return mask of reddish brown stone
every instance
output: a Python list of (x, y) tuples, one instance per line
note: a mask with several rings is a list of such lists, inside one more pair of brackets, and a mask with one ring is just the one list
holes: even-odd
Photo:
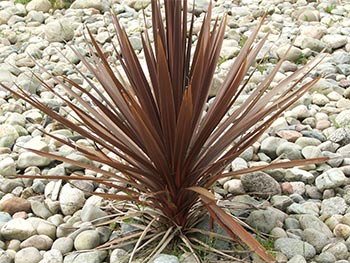
[(295, 142), (298, 138), (302, 137), (302, 134), (300, 132), (293, 130), (283, 130), (279, 131), (275, 134), (284, 139), (285, 139), (290, 142)]
[(31, 205), (29, 201), (25, 199), (18, 197), (12, 197), (0, 203), (0, 211), (3, 211), (8, 213), (11, 215), (15, 214), (17, 212), (30, 212), (31, 210)]

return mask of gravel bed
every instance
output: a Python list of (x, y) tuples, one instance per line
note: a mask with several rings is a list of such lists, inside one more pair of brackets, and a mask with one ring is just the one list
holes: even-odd
[[(233, 107), (238, 107), (256, 85), (262, 81), (274, 65), (285, 53), (289, 45), (293, 45), (272, 86), (296, 70), (324, 49), (327, 56), (312, 75), (322, 75), (321, 80), (293, 106), (284, 113), (258, 141), (231, 164), (228, 170), (235, 170), (269, 163), (277, 158), (290, 160), (325, 156), (332, 157), (326, 164), (280, 169), (243, 175), (241, 179), (229, 178), (220, 180), (214, 187), (218, 197), (226, 197), (229, 204), (243, 204), (240, 209), (232, 209), (232, 213), (244, 219), (248, 224), (259, 232), (269, 234), (278, 262), (299, 263), (307, 262), (328, 263), (350, 263), (350, 36), (350, 0), (321, 0), (317, 1), (245, 0), (238, 1), (218, 0), (213, 3), (213, 17), (228, 13), (228, 23), (220, 60), (211, 92), (214, 97), (240, 48), (264, 12), (270, 13), (260, 35), (270, 34), (265, 49), (267, 56), (257, 56), (264, 61), (254, 74), (241, 99)], [(98, 176), (93, 172), (71, 165), (59, 163), (24, 150), (23, 147), (57, 153), (72, 159), (87, 162), (91, 162), (68, 148), (42, 134), (37, 128), (41, 128), (62, 138), (73, 139), (84, 145), (88, 141), (42, 115), (40, 111), (0, 90), (0, 263), (82, 263), (123, 262), (128, 253), (124, 250), (77, 252), (91, 249), (113, 238), (118, 232), (104, 226), (96, 227), (90, 222), (108, 214), (103, 208), (106, 203), (101, 197), (88, 195), (85, 191), (110, 191), (92, 182), (77, 182), (79, 189), (60, 181), (12, 179), (14, 173), (58, 175), (83, 174)], [(105, 51), (112, 51), (116, 36), (110, 34), (113, 30), (109, 10), (113, 9), (131, 37), (130, 42), (143, 58), (141, 41), (139, 35), (143, 25), (142, 7), (145, 7), (146, 17), (150, 18), (150, 0), (76, 0), (69, 9), (52, 11), (49, 0), (33, 0), (26, 5), (0, 0), (0, 82), (10, 84), (14, 82), (51, 107), (60, 109), (69, 119), (74, 120), (74, 114), (68, 112), (60, 100), (43, 89), (33, 75), (34, 72), (58, 91), (64, 90), (49, 75), (33, 62), (32, 57), (55, 76), (64, 75), (87, 88), (87, 82), (76, 73), (73, 65), (85, 72), (78, 57), (67, 47), (66, 42), (74, 45), (84, 56), (88, 53), (83, 33), (87, 25)], [(194, 262), (191, 255), (184, 254), (179, 258), (161, 253), (153, 263)], [(194, 30), (197, 35), (208, 0), (196, 0)], [(253, 256), (251, 262), (262, 262)]]

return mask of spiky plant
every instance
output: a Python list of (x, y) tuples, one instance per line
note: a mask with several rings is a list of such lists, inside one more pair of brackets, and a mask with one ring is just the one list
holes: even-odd
[[(144, 70), (124, 30), (119, 23), (116, 16), (112, 16), (119, 44), (110, 57), (106, 57), (90, 31), (88, 45), (90, 49), (90, 58), (84, 57), (71, 47), (97, 81), (98, 85), (76, 69), (90, 86), (89, 92), (75, 82), (65, 77), (53, 77), (65, 90), (68, 96), (64, 96), (42, 80), (42, 86), (60, 98), (78, 117), (71, 121), (20, 88), (11, 92), (66, 126), (91, 141), (91, 146), (87, 147), (42, 131), (47, 135), (76, 150), (94, 162), (114, 168), (118, 173), (107, 171), (98, 166), (82, 163), (51, 153), (30, 150), (40, 155), (95, 171), (103, 176), (98, 178), (81, 176), (43, 176), (39, 178), (74, 180), (93, 180), (115, 190), (115, 194), (93, 193), (109, 199), (128, 202), (128, 209), (135, 211), (133, 215), (147, 222), (143, 230), (117, 240), (134, 242), (133, 255), (154, 241), (160, 242), (149, 256), (160, 252), (178, 236), (191, 251), (194, 246), (189, 232), (207, 212), (233, 239), (242, 241), (267, 261), (275, 260), (241, 225), (239, 221), (216, 204), (212, 188), (217, 179), (253, 171), (322, 161), (323, 159), (272, 164), (267, 167), (256, 167), (232, 173), (223, 173), (227, 165), (253, 144), (279, 115), (296, 101), (315, 83), (317, 79), (301, 84), (305, 76), (317, 63), (313, 62), (291, 74), (274, 88), (270, 88), (270, 84), (281, 65), (282, 59), (276, 66), (237, 109), (228, 116), (228, 112), (244, 90), (250, 78), (244, 78), (256, 60), (257, 55), (267, 40), (267, 36), (257, 41), (257, 36), (265, 16), (258, 24), (245, 43), (212, 103), (206, 109), (208, 98), (224, 37), (226, 16), (220, 21), (216, 20), (212, 23), (212, 8), (211, 3), (204, 18), (195, 48), (193, 44), (194, 14), (189, 22), (187, 0), (164, 0), (165, 19), (164, 23), (159, 1), (151, 0), (152, 14), (153, 43), (146, 29), (141, 37), (147, 70)], [(113, 57), (122, 68), (125, 78), (114, 66)]]

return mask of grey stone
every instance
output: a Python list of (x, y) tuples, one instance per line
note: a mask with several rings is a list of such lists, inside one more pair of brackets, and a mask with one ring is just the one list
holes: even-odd
[(17, 79), (16, 84), (26, 91), (31, 94), (35, 94), (39, 88), (40, 87), (40, 83), (33, 74), (34, 73), (26, 71), (22, 73), (17, 77)]
[(348, 206), (343, 198), (339, 197), (331, 197), (333, 198), (326, 199), (322, 201), (321, 208), (321, 214), (324, 215), (325, 215), (344, 214)]
[(311, 244), (315, 248), (317, 253), (320, 253), (324, 246), (326, 246), (329, 242), (330, 244), (330, 239), (327, 235), (312, 228), (306, 228), (303, 232), (303, 240)]
[(177, 257), (172, 255), (163, 254), (159, 254), (158, 257), (157, 255), (153, 261), (153, 263), (179, 263), (179, 261)]
[(287, 181), (300, 181), (306, 183), (313, 183), (315, 179), (313, 174), (307, 171), (303, 170), (299, 168), (289, 168), (291, 169), (287, 169), (285, 172), (284, 180)]
[(277, 194), (281, 194), (281, 188), (277, 181), (274, 179), (269, 175), (263, 172), (254, 172), (256, 173), (245, 174), (241, 177), (241, 181), (244, 188), (247, 192), (250, 192), (263, 198), (266, 198)]
[(339, 148), (338, 149), (336, 152), (336, 153), (341, 155), (342, 157), (349, 158), (350, 156), (350, 144), (343, 146)]
[(33, 11), (29, 11), (26, 17), (26, 20), (29, 21), (33, 21), (37, 22), (42, 23), (46, 20), (45, 19), (43, 12), (41, 11), (31, 10)]
[(20, 169), (24, 169), (32, 166), (43, 167), (44, 167), (50, 164), (51, 160), (50, 159), (39, 155), (32, 152), (22, 152), (19, 156), (18, 158), (17, 165)]
[(87, 222), (93, 221), (93, 220), (107, 216), (108, 214), (104, 211), (98, 207), (94, 205), (90, 204), (85, 204), (81, 212), (80, 218), (81, 216), (82, 221)]
[(6, 147), (11, 148), (15, 142), (19, 135), (17, 131), (13, 126), (7, 124), (4, 124), (0, 125), (0, 147)]
[(327, 45), (333, 49), (336, 49), (341, 47), (347, 44), (347, 37), (343, 35), (337, 34), (330, 34), (332, 35), (327, 35), (323, 36), (322, 41)]
[(309, 137), (302, 137), (298, 138), (295, 142), (295, 144), (299, 145), (302, 149), (303, 148), (307, 146), (317, 146), (321, 144), (321, 141), (315, 138)]
[(315, 257), (315, 259), (317, 263), (334, 263), (336, 261), (336, 257), (331, 253), (326, 251), (327, 252), (323, 252), (319, 254), (319, 255)]
[(300, 229), (300, 225), (298, 220), (297, 219), (292, 217), (287, 217), (289, 218), (286, 218), (284, 223), (285, 227), (285, 229), (289, 230), (290, 229)]
[(123, 263), (127, 262), (127, 261), (129, 257), (128, 253), (124, 250), (119, 248), (117, 248), (113, 250), (110, 255), (110, 263)]
[(92, 252), (76, 253), (72, 253), (66, 256), (65, 257), (63, 262), (66, 263), (102, 263), (103, 261), (107, 256), (107, 251), (90, 251)]
[(242, 184), (240, 179), (232, 179), (230, 180), (225, 182), (223, 186), (224, 189), (230, 193), (235, 194), (241, 194), (245, 193), (245, 191)]
[[(91, 160), (90, 160), (86, 157), (81, 154), (73, 152), (67, 156), (66, 157), (75, 161), (84, 163), (85, 164), (91, 164)], [(81, 170), (84, 169), (76, 165), (68, 163), (64, 163), (64, 168), (68, 169), (70, 171), (74, 171)]]
[(307, 146), (302, 149), (302, 154), (305, 159), (309, 159), (314, 158), (323, 157), (322, 152), (315, 146)]
[(323, 222), (317, 217), (312, 215), (301, 215), (299, 219), (300, 224), (302, 229), (310, 229), (308, 228), (314, 229), (319, 232), (324, 234), (328, 237), (330, 238), (333, 237), (333, 233), (332, 232), (327, 225)]
[(255, 229), (264, 233), (269, 233), (273, 228), (277, 226), (278, 218), (278, 217), (275, 213), (271, 213), (271, 211), (267, 210), (255, 210), (257, 211), (252, 211), (246, 221), (249, 225)]
[(37, 11), (48, 12), (51, 8), (51, 4), (49, 0), (31, 0), (26, 6), (27, 11), (31, 11), (33, 10)]
[[(12, 84), (16, 79), (16, 78), (9, 70), (1, 69), (0, 70), (0, 82), (5, 83)], [(1, 15), (1, 10), (0, 12), (0, 17)], [(1, 21), (0, 23), (1, 25)]]
[(16, 165), (12, 157), (6, 157), (0, 161), (0, 175), (6, 178), (6, 177), (10, 178), (16, 175)]
[(338, 187), (344, 185), (346, 182), (346, 178), (343, 172), (338, 168), (332, 168), (323, 173), (317, 177), (316, 176), (315, 183), (316, 187), (321, 191), (325, 190), (326, 189), (330, 189)]
[(77, 0), (73, 2), (73, 4), (69, 7), (73, 9), (78, 9), (93, 8), (104, 12), (109, 10), (110, 6), (108, 1), (106, 0)]
[(53, 243), (53, 240), (47, 236), (43, 235), (34, 235), (30, 237), (22, 242), (20, 246), (22, 248), (30, 247), (34, 247), (38, 249), (39, 250), (45, 250), (45, 251), (50, 249)]
[(342, 146), (349, 144), (350, 144), (350, 128), (346, 127), (342, 127), (335, 130), (328, 138), (330, 141), (338, 144)]
[(297, 10), (299, 11), (298, 20), (301, 21), (305, 21), (309, 22), (314, 21), (319, 21), (320, 19), (320, 15), (318, 10), (311, 9), (307, 8), (303, 9), (305, 10)]
[(305, 259), (310, 259), (316, 255), (316, 251), (314, 247), (310, 244), (306, 242), (304, 242), (300, 240), (289, 238), (280, 238), (275, 241), (274, 246), (276, 250), (280, 251), (290, 259), (294, 257), (296, 255), (300, 255), (304, 256)]
[(29, 260), (29, 258), (31, 263), (39, 263), (42, 258), (42, 256), (37, 248), (32, 247), (28, 247), (23, 249), (22, 249), (16, 253), (14, 260), (14, 263), (28, 263)]
[(59, 20), (58, 20), (50, 22), (51, 23), (46, 24), (44, 31), (46, 40), (50, 42), (58, 42), (67, 41), (71, 40), (74, 36), (74, 31), (69, 23), (70, 22), (63, 19)]
[(85, 250), (94, 248), (100, 245), (100, 237), (99, 233), (95, 230), (86, 230), (77, 235), (77, 236), (74, 241), (74, 246), (76, 250)]
[(48, 217), (52, 216), (52, 214), (49, 210), (45, 205), (44, 203), (39, 201), (33, 200), (31, 202), (31, 208), (35, 215), (39, 217), (47, 219)]
[(13, 258), (12, 258), (11, 254), (6, 251), (2, 250), (0, 250), (0, 262), (3, 263), (11, 263), (13, 262)]
[(346, 76), (350, 75), (350, 73), (349, 64), (339, 64), (336, 66), (339, 73), (342, 74)]
[(346, 52), (342, 51), (340, 52), (336, 52), (332, 54), (332, 60), (333, 60), (335, 64), (350, 64), (350, 54)]
[(36, 229), (37, 233), (43, 235), (50, 237), (53, 240), (55, 240), (56, 236), (56, 227), (53, 223), (46, 221), (44, 221), (39, 223)]
[[(301, 56), (302, 55), (302, 51), (298, 48), (294, 46), (292, 46), (287, 54), (285, 59), (289, 61), (297, 61)], [(288, 50), (290, 46), (288, 45), (283, 45), (276, 49), (278, 50), (276, 51), (279, 58), (281, 58), (285, 55)]]
[(57, 229), (56, 233), (57, 237), (65, 237), (69, 235), (75, 231), (76, 229), (76, 228), (71, 226), (73, 225), (69, 223), (64, 223), (60, 224), (57, 228)]
[(287, 263), (307, 263), (307, 262), (303, 256), (299, 255), (296, 255), (292, 257)]
[(59, 197), (60, 204), (61, 210), (64, 215), (71, 215), (78, 210), (83, 207), (85, 201), (85, 197), (84, 192), (76, 188), (71, 187), (69, 184), (65, 184), (62, 188)]
[(349, 127), (350, 123), (350, 110), (344, 110), (342, 111), (336, 116), (335, 121), (336, 125), (338, 125), (340, 127)]
[(53, 249), (49, 251), (48, 251), (43, 254), (43, 259), (38, 263), (62, 263), (63, 261), (63, 257), (62, 253), (58, 250)]
[(280, 156), (282, 155), (291, 160), (302, 159), (301, 151), (301, 147), (299, 145), (289, 142), (284, 142), (278, 146), (276, 150), (277, 155)]
[(12, 16), (12, 13), (7, 10), (0, 10), (0, 25), (5, 24), (7, 24), (9, 20)]
[(273, 136), (265, 138), (261, 143), (260, 150), (260, 151), (266, 154), (270, 157), (274, 159), (277, 157), (276, 151), (278, 146), (283, 142), (286, 141), (282, 139), (277, 137), (271, 137)]
[(58, 250), (59, 251), (63, 254), (65, 254), (71, 252), (73, 249), (74, 242), (73, 241), (70, 237), (60, 237), (54, 241), (52, 245), (52, 249)]
[(21, 241), (26, 239), (34, 234), (35, 234), (35, 230), (31, 224), (27, 221), (21, 218), (16, 218), (9, 221), (1, 228), (0, 232), (3, 237), (7, 240), (16, 239), (21, 240)]
[(303, 203), (294, 203), (289, 206), (286, 211), (289, 213), (302, 214), (318, 215), (319, 213), (319, 207), (316, 203), (312, 202), (305, 202)]
[(287, 207), (291, 205), (293, 202), (293, 201), (290, 197), (286, 196), (275, 195), (271, 197), (271, 204), (278, 209), (285, 211)]
[(338, 260), (342, 259), (346, 259), (347, 258), (349, 253), (348, 254), (347, 246), (342, 242), (337, 242), (335, 243), (331, 243), (327, 245), (323, 248), (322, 252), (327, 252), (325, 251), (332, 253)]
[(304, 49), (308, 48), (314, 51), (319, 52), (320, 52), (326, 47), (325, 44), (321, 41), (317, 39), (311, 37), (307, 37), (303, 36), (301, 43), (301, 48)]

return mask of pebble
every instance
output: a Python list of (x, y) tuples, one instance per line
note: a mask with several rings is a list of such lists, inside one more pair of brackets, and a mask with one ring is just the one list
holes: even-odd
[(263, 198), (266, 198), (270, 196), (278, 194), (278, 195), (281, 194), (281, 189), (279, 183), (269, 175), (263, 172), (256, 172), (249, 174), (245, 174), (241, 177), (241, 181), (244, 189), (254, 195), (257, 195)]
[(26, 247), (28, 248), (24, 248), (17, 252), (14, 259), (14, 263), (27, 263), (29, 258), (31, 263), (37, 263), (41, 261), (43, 257), (42, 256), (37, 248), (31, 247)]
[(17, 239), (22, 241), (33, 235), (35, 233), (35, 229), (33, 228), (32, 224), (27, 221), (27, 220), (20, 218), (16, 218), (9, 221), (1, 228), (0, 233), (6, 240)]
[(77, 235), (74, 241), (74, 246), (76, 250), (83, 250), (92, 249), (96, 247), (100, 244), (100, 238), (99, 233), (95, 230), (86, 230)]
[(316, 176), (315, 183), (317, 188), (321, 191), (332, 188), (338, 187), (344, 185), (346, 182), (346, 178), (344, 174), (340, 169), (336, 168), (332, 168), (323, 173), (317, 177)]
[(55, 240), (52, 245), (52, 250), (57, 250), (61, 252), (61, 254), (65, 254), (71, 252), (73, 249), (74, 241), (69, 237), (60, 237)]
[(179, 261), (177, 257), (172, 255), (163, 254), (159, 254), (158, 257), (157, 255), (153, 261), (153, 263), (179, 263)]
[(37, 248), (39, 250), (44, 250), (46, 251), (50, 249), (52, 245), (53, 241), (52, 239), (45, 235), (34, 235), (25, 240), (21, 243), (20, 248), (33, 247)]
[(107, 251), (103, 251), (99, 250), (101, 251), (95, 251), (80, 253), (72, 253), (68, 255), (64, 258), (64, 263), (102, 263), (103, 261), (107, 256)]
[(85, 201), (85, 197), (84, 192), (67, 184), (65, 184), (62, 188), (59, 197), (60, 206), (61, 210), (64, 215), (71, 215), (78, 210), (83, 207)]
[(310, 259), (316, 255), (316, 251), (314, 247), (308, 243), (300, 240), (289, 238), (280, 238), (276, 240), (274, 245), (277, 250), (281, 252), (285, 255), (290, 259), (296, 255), (301, 255), (306, 259)]
[(325, 246), (331, 242), (330, 238), (325, 234), (315, 229), (311, 228), (305, 228), (303, 232), (303, 240), (309, 243), (310, 244), (316, 249), (317, 253), (320, 253)]
[(14, 196), (15, 197), (11, 197), (5, 200), (0, 202), (0, 209), (1, 211), (9, 213), (11, 215), (15, 214), (17, 212), (22, 212), (20, 211), (29, 212), (31, 211), (31, 205), (29, 201), (23, 198), (18, 197)]
[(348, 207), (348, 206), (343, 198), (339, 197), (331, 197), (333, 198), (326, 199), (322, 201), (321, 208), (321, 214), (330, 215), (340, 214), (344, 214)]

